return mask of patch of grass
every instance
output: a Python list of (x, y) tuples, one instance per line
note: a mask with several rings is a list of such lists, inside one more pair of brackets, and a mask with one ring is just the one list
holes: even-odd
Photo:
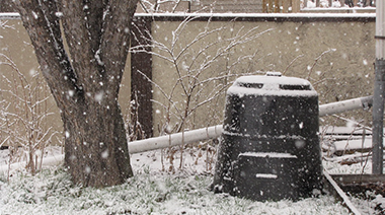
[(277, 202), (256, 202), (223, 194), (215, 194), (208, 189), (213, 177), (204, 175), (171, 175), (164, 173), (152, 173), (147, 169), (143, 168), (124, 184), (101, 189), (89, 188), (73, 185), (67, 173), (62, 169), (44, 170), (33, 176), (22, 173), (16, 174), (7, 186), (1, 186), (0, 193), (0, 214), (17, 214), (29, 212), (36, 214), (152, 214), (279, 214), (349, 214), (340, 204), (336, 204), (334, 198), (325, 195), (318, 198), (311, 198), (296, 202), (285, 200)]

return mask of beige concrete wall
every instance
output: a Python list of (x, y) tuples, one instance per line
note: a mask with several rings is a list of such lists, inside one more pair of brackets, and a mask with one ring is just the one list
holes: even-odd
[[(35, 144), (41, 140), (41, 144), (50, 143), (58, 144), (56, 137), (50, 138), (56, 131), (60, 131), (61, 121), (55, 103), (51, 97), (47, 86), (39, 73), (39, 67), (30, 41), (22, 25), (20, 20), (12, 19), (2, 19), (2, 28), (0, 28), (0, 89), (0, 118), (0, 124), (1, 128), (0, 133), (0, 142), (4, 146), (8, 145), (21, 146), (29, 143)], [(44, 135), (45, 131), (49, 131), (47, 135)], [(9, 141), (3, 143), (6, 139)], [(49, 138), (53, 140), (48, 142)]]
[[(233, 47), (226, 56), (220, 59), (203, 72), (210, 77), (214, 77), (218, 74), (222, 75), (227, 72), (233, 74), (251, 73), (257, 71), (280, 71), (286, 75), (304, 78), (310, 80), (318, 92), (321, 104), (352, 98), (370, 95), (372, 91), (374, 52), (375, 48), (374, 41), (374, 22), (362, 22), (348, 21), (286, 22), (263, 21), (257, 22), (213, 22), (209, 24), (197, 21), (189, 23), (179, 36), (177, 43), (173, 48), (177, 53), (207, 27), (212, 30), (223, 27), (227, 29), (207, 37), (211, 41), (225, 40), (233, 37), (236, 32), (243, 34), (254, 27), (258, 27), (257, 33), (268, 31), (252, 41)], [(223, 119), (224, 95), (222, 95), (213, 104), (199, 109), (189, 119), (186, 128), (202, 127), (208, 124), (221, 123)], [(173, 64), (157, 56), (153, 61), (153, 77), (157, 84), (161, 86), (164, 92), (171, 92), (179, 77)], [(156, 22), (153, 29), (155, 39), (171, 49), (173, 34), (178, 27), (180, 22)], [(186, 51), (184, 58), (178, 59), (179, 68), (187, 70), (186, 65), (190, 65), (192, 59), (196, 56), (200, 49), (210, 42), (204, 41), (196, 43)], [(182, 111), (186, 106), (186, 96), (182, 96), (183, 89), (176, 87), (172, 98), (178, 101), (171, 109), (175, 115), (179, 114), (175, 107)], [(159, 128), (169, 120), (165, 117), (166, 108), (154, 103), (155, 128)], [(357, 111), (352, 114), (344, 114), (348, 118), (370, 121), (371, 117), (370, 112)], [(234, 64), (241, 56), (256, 54), (252, 59), (246, 59), (229, 70), (225, 70), (226, 65)], [(160, 91), (155, 88), (154, 93), (154, 99), (164, 104), (168, 103)], [(215, 54), (216, 49), (227, 44), (229, 41), (218, 44), (210, 49), (211, 53), (206, 53), (206, 56)], [(172, 118), (171, 123), (168, 127), (173, 129), (179, 123), (176, 117)], [(187, 71), (182, 71), (182, 75), (188, 76)], [(169, 57), (165, 52), (157, 51)], [(342, 124), (346, 123), (339, 121), (334, 123)], [(202, 98), (196, 97), (199, 103)], [(201, 76), (199, 80), (205, 80)], [(202, 90), (209, 92), (206, 88)], [(331, 122), (332, 118), (326, 121)]]
[[(286, 75), (310, 79), (319, 94), (321, 104), (352, 98), (364, 96), (372, 94), (373, 77), (374, 69), (374, 21), (364, 22), (346, 20), (342, 22), (334, 21), (289, 21), (285, 22), (263, 21), (239, 21), (233, 22), (217, 21), (209, 23), (201, 20), (188, 23), (181, 30), (179, 36), (172, 38), (181, 21), (154, 21), (153, 26), (153, 35), (155, 39), (176, 54), (183, 50), (183, 54), (176, 61), (177, 68), (172, 62), (166, 62), (164, 58), (154, 56), (153, 63), (153, 76), (155, 82), (164, 92), (155, 87), (153, 95), (155, 102), (153, 106), (154, 126), (155, 135), (160, 131), (171, 130), (180, 123), (176, 116), (183, 117), (186, 103), (190, 102), (190, 108), (205, 100), (205, 95), (213, 93), (212, 88), (226, 86), (238, 75), (260, 71), (281, 71)], [(19, 20), (7, 20), (7, 24), (13, 28), (0, 29), (0, 53), (4, 53), (12, 59), (22, 73), (28, 78), (32, 72), (39, 69), (29, 40)], [(223, 117), (225, 87), (220, 96), (214, 99), (210, 103), (197, 108), (195, 112), (188, 117), (184, 128), (190, 129), (222, 123)], [(207, 61), (231, 42), (236, 35), (243, 35), (256, 26), (252, 36), (267, 31), (255, 39), (230, 48), (226, 53), (217, 58), (203, 70), (198, 79), (191, 76), (187, 71), (196, 73), (203, 62)], [(128, 63), (121, 89), (120, 100), (124, 115), (128, 114), (130, 97), (130, 68)], [(189, 102), (184, 95), (184, 91), (179, 85), (174, 85), (183, 79), (185, 86), (193, 84), (195, 79), (200, 82), (219, 76), (229, 76), (227, 77), (196, 85)], [(47, 121), (48, 125), (53, 122), (59, 131), (61, 131), (61, 123), (55, 103), (50, 99), (47, 108), (57, 114)], [(370, 113), (359, 111), (352, 114), (344, 114), (348, 118), (370, 121)], [(0, 65), (0, 75), (8, 75), (13, 72), (6, 66)], [(168, 125), (167, 110), (168, 100), (174, 103), (168, 108), (173, 111)], [(214, 31), (205, 37), (202, 32), (206, 29)], [(202, 38), (193, 43), (185, 49), (199, 34)], [(154, 50), (164, 56), (171, 57), (164, 52)], [(238, 60), (247, 55), (255, 55), (249, 58)], [(165, 99), (164, 94), (170, 95), (173, 91), (173, 96)], [(176, 72), (176, 68), (180, 69), (180, 78)], [(1, 81), (1, 87), (7, 86)], [(1, 133), (3, 139), (7, 134)], [(207, 50), (201, 52), (206, 46)]]

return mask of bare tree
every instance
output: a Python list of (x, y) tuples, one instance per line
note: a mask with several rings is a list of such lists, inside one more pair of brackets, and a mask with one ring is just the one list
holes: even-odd
[[(139, 45), (131, 48), (131, 52), (147, 52), (160, 59), (172, 69), (171, 73), (175, 79), (168, 79), (167, 85), (167, 89), (160, 83), (156, 80), (152, 80), (144, 75), (153, 85), (156, 91), (159, 91), (163, 98), (153, 100), (159, 107), (158, 112), (163, 113), (164, 119), (159, 131), (162, 134), (167, 133), (180, 132), (186, 129), (192, 129), (195, 123), (189, 120), (196, 111), (216, 101), (219, 96), (223, 96), (224, 92), (236, 77), (240, 75), (236, 71), (241, 64), (249, 63), (255, 59), (256, 52), (250, 55), (241, 56), (233, 59), (232, 54), (235, 47), (246, 44), (254, 40), (266, 32), (272, 29), (261, 31), (256, 27), (246, 31), (242, 26), (239, 30), (234, 29), (233, 22), (230, 22), (225, 25), (217, 27), (211, 27), (211, 20), (209, 20), (203, 29), (190, 39), (181, 47), (180, 45), (182, 38), (187, 38), (189, 33), (186, 29), (189, 24), (198, 17), (190, 16), (180, 23), (172, 32), (171, 39), (166, 41), (157, 41), (148, 31), (138, 36), (146, 38), (149, 42), (146, 44)], [(211, 107), (213, 112), (218, 112), (215, 104)], [(206, 111), (206, 116), (210, 115)], [(243, 75), (248, 72), (243, 72)]]
[[(249, 43), (271, 29), (263, 31), (256, 27), (247, 30), (243, 27), (235, 27), (235, 22), (228, 22), (220, 26), (214, 25), (210, 18), (203, 28), (193, 34), (188, 30), (190, 24), (200, 16), (191, 15), (186, 18), (172, 29), (166, 39), (155, 38), (149, 31), (143, 31), (133, 38), (140, 44), (131, 48), (132, 53), (149, 53), (165, 65), (167, 72), (160, 76), (167, 76), (166, 83), (162, 80), (152, 79), (139, 71), (153, 86), (154, 94), (159, 94), (153, 100), (157, 115), (161, 117), (156, 126), (160, 135), (173, 133), (221, 123), (222, 119), (222, 108), (226, 89), (231, 85), (237, 76), (258, 73), (247, 69), (241, 73), (242, 68), (256, 61), (257, 50), (249, 55), (233, 56), (235, 48)], [(176, 147), (168, 149), (167, 156), (171, 165), (169, 170), (174, 172), (174, 154), (178, 152)], [(180, 169), (183, 162), (183, 146), (180, 150)], [(203, 115), (204, 120), (196, 118)], [(207, 141), (205, 148), (210, 148)], [(143, 45), (139, 43), (145, 41)]]
[[(131, 22), (139, 0), (114, 0), (76, 1), (64, 0), (60, 1), (30, 0), (15, 0), (15, 5), (21, 15), (22, 20), (33, 44), (40, 67), (61, 113), (61, 117), (64, 124), (65, 144), (65, 167), (72, 177), (73, 182), (86, 186), (103, 187), (122, 183), (133, 174), (130, 163), (127, 142), (126, 132), (120, 108), (117, 100), (130, 42)], [(68, 46), (69, 54), (64, 48), (64, 44), (60, 28), (60, 18)]]

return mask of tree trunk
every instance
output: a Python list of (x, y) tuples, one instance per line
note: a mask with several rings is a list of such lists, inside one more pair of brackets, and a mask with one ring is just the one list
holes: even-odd
[[(40, 67), (61, 112), (61, 116), (64, 124), (65, 142), (65, 166), (75, 183), (85, 186), (103, 187), (122, 183), (133, 174), (131, 169), (125, 129), (121, 112), (117, 100), (130, 42), (131, 23), (138, 0), (70, 0), (54, 1), (32, 0), (16, 0), (15, 4), (21, 15), (22, 20), (33, 44)], [(69, 49), (70, 58), (65, 49), (60, 29), (59, 17), (61, 17), (62, 25)]]
[(78, 101), (78, 110), (74, 113), (65, 113), (61, 115), (64, 123), (65, 133), (65, 165), (72, 176), (74, 182), (89, 186), (100, 187), (113, 185), (122, 183), (129, 177), (133, 175), (130, 165), (125, 128), (118, 103), (116, 101), (107, 105), (103, 105), (96, 102), (89, 104), (84, 101)]

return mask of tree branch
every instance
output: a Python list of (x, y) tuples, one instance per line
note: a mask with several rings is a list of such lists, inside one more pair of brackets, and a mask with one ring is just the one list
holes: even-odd
[(135, 12), (138, 0), (109, 0), (109, 9), (105, 13), (100, 46), (100, 57), (108, 72), (107, 77), (107, 82), (113, 94), (112, 96), (117, 96), (123, 73), (129, 48), (130, 40), (130, 34), (132, 27), (131, 18)]
[(64, 49), (60, 31), (59, 18), (56, 13), (57, 11), (57, 1), (25, 0), (21, 1), (17, 0), (14, 2), (20, 14), (24, 25), (29, 35), (35, 50), (38, 62), (45, 78), (57, 102), (58, 106), (62, 109), (64, 100), (68, 100), (72, 102), (76, 101), (76, 95), (72, 96), (66, 96), (68, 91), (72, 90), (78, 92), (80, 92), (77, 82), (77, 77), (74, 73), (68, 57)]

